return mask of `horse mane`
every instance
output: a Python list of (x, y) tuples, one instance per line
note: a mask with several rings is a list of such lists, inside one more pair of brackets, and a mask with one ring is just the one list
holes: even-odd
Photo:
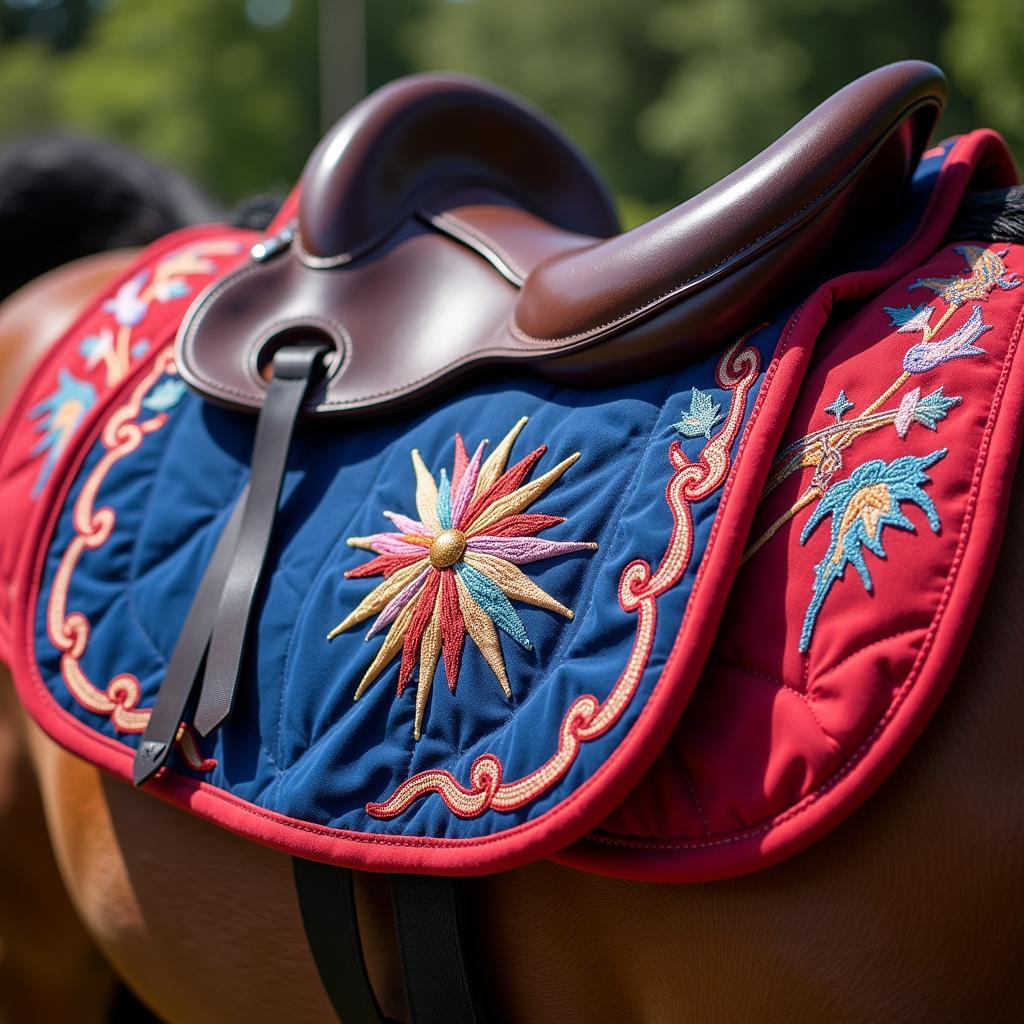
[(220, 216), (220, 208), (184, 175), (127, 149), (106, 141), (63, 135), (24, 138), (0, 148), (0, 237), (5, 241), (0, 252), (0, 298), (7, 295), (34, 278), (71, 260), (106, 250), (144, 245), (175, 229)]
[(968, 192), (962, 202), (947, 236), (947, 241), (966, 241), (970, 240), (1024, 244), (1024, 185), (1006, 188)]

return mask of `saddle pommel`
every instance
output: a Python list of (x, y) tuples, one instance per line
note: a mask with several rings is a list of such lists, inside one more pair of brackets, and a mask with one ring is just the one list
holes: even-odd
[(311, 156), (303, 174), (298, 237), (312, 265), (342, 265), (376, 245), (410, 217), (435, 206), (443, 194), (472, 187), (504, 196), (551, 224), (575, 233), (604, 237), (620, 230), (608, 191), (582, 155), (544, 115), (504, 90), (467, 76), (424, 74), (403, 78), (380, 89), (354, 107), (328, 133)]

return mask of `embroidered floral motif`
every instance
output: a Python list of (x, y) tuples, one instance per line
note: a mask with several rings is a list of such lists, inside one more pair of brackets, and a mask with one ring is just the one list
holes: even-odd
[(926, 302), (920, 306), (882, 307), (889, 316), (891, 325), (897, 328), (897, 333), (906, 333), (914, 331), (928, 332), (930, 325), (930, 320), (935, 308)]
[(823, 411), (835, 415), (835, 423), (805, 436), (785, 449), (777, 458), (769, 485), (773, 486), (795, 469), (813, 465), (811, 488), (822, 493), (827, 490), (835, 474), (844, 467), (843, 453), (859, 437), (892, 424), (900, 438), (904, 439), (912, 425), (916, 423), (935, 432), (939, 423), (946, 418), (950, 409), (960, 404), (962, 400), (959, 396), (945, 396), (941, 386), (923, 398), (919, 387), (904, 395), (896, 409), (866, 412), (853, 419), (844, 419), (845, 413), (855, 408), (854, 403), (847, 401), (845, 392)]
[(969, 272), (966, 276), (956, 275), (947, 278), (935, 277), (921, 278), (908, 287), (908, 291), (926, 287), (955, 308), (973, 300), (985, 300), (994, 287), (1009, 291), (1022, 283), (1017, 274), (1008, 272), (1002, 259), (1008, 254), (1008, 249), (996, 251), (973, 245), (954, 246), (954, 251), (963, 256)]
[(143, 320), (149, 308), (149, 300), (142, 297), (142, 291), (150, 276), (148, 270), (143, 270), (123, 284), (112, 298), (103, 303), (103, 309), (111, 314), (120, 327), (135, 327)]
[(82, 341), (80, 351), (86, 361), (87, 370), (102, 365), (105, 369), (107, 386), (115, 385), (126, 376), (133, 360), (140, 358), (149, 350), (149, 339), (143, 339), (133, 342), (132, 331), (143, 323), (154, 301), (163, 304), (188, 296), (192, 289), (186, 278), (193, 275), (210, 275), (217, 269), (211, 257), (234, 255), (240, 251), (240, 243), (234, 240), (207, 239), (171, 253), (157, 264), (153, 271), (144, 269), (122, 284), (113, 297), (103, 302), (102, 309), (111, 316), (115, 327), (106, 326)]
[(388, 628), (384, 641), (355, 691), (357, 700), (401, 652), (397, 694), (404, 693), (418, 662), (414, 735), (419, 740), (428, 699), (438, 663), (442, 658), (450, 690), (455, 692), (466, 634), (474, 641), (508, 698), (511, 692), (498, 630), (529, 651), (532, 645), (512, 600), (550, 610), (571, 619), (573, 612), (537, 586), (517, 565), (597, 548), (590, 542), (555, 542), (535, 536), (565, 518), (525, 512), (580, 456), (577, 452), (534, 480), (524, 482), (547, 450), (543, 445), (506, 471), (512, 446), (527, 420), (523, 417), (485, 460), (483, 440), (470, 459), (460, 435), (456, 435), (452, 475), (443, 468), (437, 481), (427, 469), (417, 449), (412, 451), (419, 521), (398, 513), (385, 512), (398, 531), (348, 539), (349, 545), (376, 553), (377, 557), (345, 575), (351, 578), (382, 576), (386, 577), (328, 636), (328, 640), (376, 614), (366, 640)]
[(864, 553), (865, 549), (883, 559), (887, 557), (884, 547), (883, 530), (888, 526), (915, 533), (916, 527), (902, 511), (901, 503), (910, 502), (922, 510), (933, 533), (940, 531), (940, 517), (935, 505), (923, 488), (930, 480), (925, 471), (945, 456), (949, 449), (940, 449), (925, 457), (903, 456), (888, 464), (883, 460), (872, 460), (857, 467), (846, 480), (834, 485), (818, 504), (801, 533), (800, 543), (805, 544), (818, 526), (827, 516), (832, 515), (831, 541), (824, 557), (816, 566), (812, 599), (806, 612), (798, 649), (804, 654), (809, 649), (820, 611), (833, 585), (844, 577), (847, 564), (855, 568), (866, 591), (872, 592), (873, 584)]
[[(985, 350), (973, 344), (983, 334), (992, 329), (992, 325), (983, 322), (981, 306), (975, 305), (968, 320), (948, 337), (939, 341), (923, 341), (911, 347), (905, 354), (903, 362), (904, 369), (907, 374), (918, 374), (923, 373), (951, 360), (985, 354)], [(898, 333), (905, 333), (911, 328), (908, 324), (898, 328)]]
[(920, 387), (912, 389), (903, 396), (893, 419), (893, 424), (897, 433), (901, 440), (905, 438), (912, 424), (916, 423), (934, 432), (938, 430), (938, 423), (945, 419), (950, 409), (960, 404), (962, 400), (959, 396), (945, 396), (943, 392), (944, 388), (941, 386), (922, 399)]
[(762, 496), (766, 496), (794, 473), (806, 468), (813, 468), (812, 478), (800, 497), (751, 544), (744, 556), (744, 561), (754, 556), (787, 522), (825, 494), (844, 465), (844, 453), (858, 438), (891, 424), (902, 441), (915, 423), (935, 432), (950, 410), (963, 400), (958, 396), (946, 396), (941, 386), (922, 398), (920, 386), (903, 394), (895, 410), (882, 408), (916, 376), (933, 370), (950, 361), (986, 355), (985, 349), (975, 343), (993, 326), (985, 322), (981, 305), (974, 305), (966, 321), (945, 338), (937, 338), (955, 311), (972, 300), (985, 301), (993, 289), (1011, 290), (1023, 283), (1016, 273), (1008, 271), (1002, 258), (1009, 250), (991, 250), (969, 244), (955, 247), (968, 266), (965, 275), (920, 278), (908, 286), (908, 291), (926, 287), (946, 302), (946, 308), (934, 325), (931, 321), (937, 310), (930, 304), (883, 307), (897, 334), (920, 334), (921, 340), (907, 348), (902, 358), (902, 373), (852, 420), (845, 417), (855, 406), (843, 389), (825, 410), (835, 422), (811, 432), (786, 446), (776, 457)]
[(35, 430), (43, 435), (31, 451), (31, 457), (46, 453), (32, 492), (32, 497), (37, 497), (47, 482), (56, 463), (87, 413), (95, 403), (97, 395), (95, 388), (90, 382), (78, 379), (68, 369), (60, 369), (58, 373), (58, 382), (56, 391), (29, 411), (29, 418), (36, 421)]
[[(49, 640), (60, 654), (60, 674), (68, 691), (79, 705), (95, 714), (107, 717), (119, 733), (143, 734), (153, 708), (141, 707), (142, 685), (133, 673), (120, 672), (106, 680), (93, 680), (83, 663), (93, 629), (87, 615), (70, 605), (71, 585), (82, 558), (104, 547), (116, 533), (118, 513), (111, 505), (102, 502), (102, 488), (109, 473), (120, 461), (137, 451), (146, 437), (162, 429), (170, 420), (164, 412), (143, 415), (144, 397), (156, 393), (169, 374), (176, 373), (170, 348), (156, 354), (153, 365), (121, 405), (111, 411), (97, 441), (104, 453), (88, 473), (74, 501), (72, 520), (75, 533), (62, 553), (46, 602), (46, 624)], [(198, 771), (209, 772), (218, 762), (203, 757), (192, 729), (181, 723), (175, 741), (188, 766)]]
[(694, 387), (691, 391), (691, 401), (689, 413), (684, 415), (683, 419), (673, 425), (673, 428), (687, 438), (692, 438), (702, 436), (710, 440), (712, 431), (721, 421), (721, 405), (715, 402), (710, 395)]
[[(159, 262), (153, 271), (142, 270), (120, 286), (113, 297), (103, 302), (101, 310), (112, 318), (113, 325), (104, 325), (80, 341), (78, 349), (88, 373), (102, 368), (105, 387), (111, 388), (125, 379), (134, 363), (150, 352), (152, 343), (149, 337), (134, 337), (134, 330), (144, 322), (153, 302), (165, 303), (188, 296), (192, 287), (186, 278), (195, 274), (212, 275), (218, 267), (213, 258), (234, 255), (241, 251), (241, 243), (234, 239), (205, 239), (171, 253)], [(42, 420), (36, 428), (45, 434), (30, 455), (47, 454), (32, 492), (33, 499), (39, 496), (57, 461), (99, 395), (95, 383), (75, 377), (68, 369), (61, 369), (55, 393), (29, 411), (29, 418)], [(170, 389), (159, 396), (151, 396), (146, 401), (169, 402), (173, 389), (185, 387), (179, 380), (167, 381)], [(146, 408), (156, 411), (172, 407), (180, 396), (161, 408), (147, 404)]]
[(179, 377), (167, 377), (156, 384), (142, 402), (142, 407), (150, 411), (161, 412), (167, 411), (177, 406), (187, 392), (187, 387)]

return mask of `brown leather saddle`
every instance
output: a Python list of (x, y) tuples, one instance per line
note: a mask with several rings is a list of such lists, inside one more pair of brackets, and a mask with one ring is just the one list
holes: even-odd
[(944, 75), (932, 65), (911, 61), (880, 68), (842, 89), (756, 158), (709, 189), (649, 223), (620, 235), (609, 194), (582, 156), (544, 116), (494, 86), (461, 76), (421, 75), (395, 82), (353, 108), (320, 143), (304, 171), (296, 219), (253, 247), (250, 260), (203, 292), (181, 324), (174, 356), (180, 374), (192, 388), (214, 403), (259, 413), (250, 484), (210, 561), (137, 756), (134, 779), (143, 783), (166, 763), (178, 724), (201, 676), (195, 727), (208, 736), (231, 712), (275, 519), (294, 426), (301, 413), (320, 418), (367, 415), (425, 400), (454, 379), (499, 363), (528, 364), (535, 373), (567, 383), (593, 385), (646, 377), (690, 363), (748, 327), (765, 308), (776, 306), (830, 258), (830, 246), (872, 236), (898, 208), (946, 96)]
[(381, 89), (348, 113), (321, 142), (306, 166), (296, 222), (254, 248), (251, 261), (199, 299), (179, 334), (177, 362), (185, 381), (217, 403), (257, 410), (266, 391), (265, 370), (275, 349), (297, 338), (321, 342), (331, 350), (327, 376), (312, 393), (316, 414), (359, 414), (416, 401), (458, 376), (491, 363), (526, 362), (539, 374), (576, 383), (600, 383), (627, 374), (642, 376), (695, 359), (743, 329), (829, 259), (830, 245), (874, 232), (898, 205), (945, 99), (945, 79), (933, 65), (909, 60), (873, 71), (834, 95), (757, 157), (702, 193), (656, 219), (621, 235), (609, 193), (579, 152), (545, 116), (493, 85), (465, 77), (433, 74), (406, 78)]

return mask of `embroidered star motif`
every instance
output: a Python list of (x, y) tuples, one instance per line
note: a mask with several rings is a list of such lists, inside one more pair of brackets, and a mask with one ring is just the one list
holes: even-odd
[(833, 415), (837, 422), (841, 421), (846, 412), (852, 410), (855, 406), (853, 402), (849, 400), (844, 390), (841, 390), (835, 400), (828, 406), (823, 409), (824, 412)]
[(442, 657), (450, 691), (455, 692), (467, 634), (479, 649), (507, 697), (512, 694), (498, 632), (527, 650), (533, 647), (512, 600), (553, 611), (571, 619), (573, 612), (539, 587), (517, 566), (566, 554), (596, 550), (596, 543), (546, 540), (536, 534), (565, 521), (562, 517), (525, 512), (580, 458), (577, 452), (532, 481), (525, 481), (547, 450), (544, 444), (507, 470), (507, 461), (515, 440), (528, 420), (522, 418), (485, 460), (483, 440), (470, 459), (460, 435), (456, 435), (454, 462), (450, 480), (444, 468), (435, 480), (416, 449), (412, 450), (418, 520), (398, 513), (384, 512), (397, 531), (349, 538), (348, 545), (374, 552), (377, 557), (345, 574), (348, 579), (384, 575), (384, 579), (328, 636), (328, 640), (375, 615), (367, 640), (387, 629), (383, 643), (355, 690), (357, 700), (401, 652), (396, 693), (401, 696), (417, 670), (414, 738), (419, 740), (435, 672)]

